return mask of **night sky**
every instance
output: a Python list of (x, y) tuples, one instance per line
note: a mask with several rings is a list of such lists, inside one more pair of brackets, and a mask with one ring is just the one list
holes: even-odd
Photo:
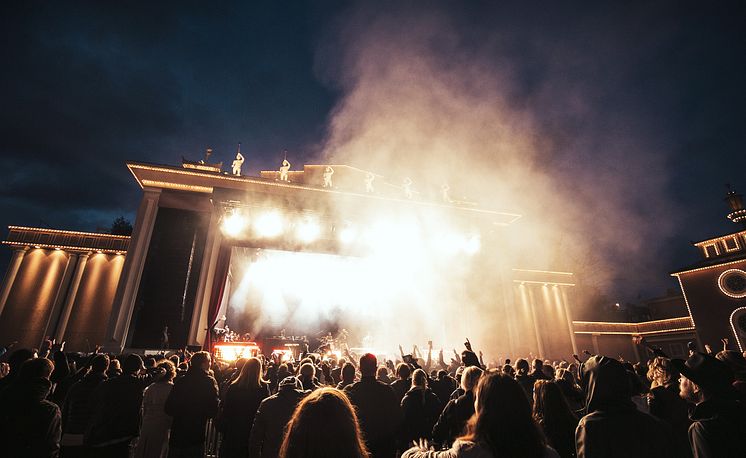
[[(0, 226), (21, 225), (92, 231), (107, 228), (118, 215), (133, 220), (141, 192), (123, 162), (131, 160), (179, 165), (182, 156), (199, 160), (207, 146), (214, 149), (215, 158), (229, 164), (239, 141), (247, 159), (244, 171), (276, 169), (286, 148), (296, 165), (317, 158), (328, 132), (329, 120), (345, 88), (327, 75), (327, 67), (338, 65), (328, 39), (346, 18), (375, 8), (378, 20), (403, 15), (416, 24), (420, 13), (435, 9), (450, 20), (466, 47), (490, 36), (500, 43), (490, 56), (510, 73), (509, 102), (532, 116), (543, 134), (551, 137), (565, 159), (573, 157), (574, 137), (591, 129), (600, 134), (574, 160), (592, 164), (618, 135), (645, 139), (646, 154), (656, 154), (666, 167), (628, 179), (631, 192), (648, 179), (663, 183), (653, 198), (667, 202), (662, 211), (645, 217), (676, 222), (676, 229), (646, 241), (662, 255), (649, 259), (658, 275), (647, 282), (637, 279), (619, 287), (633, 297), (641, 291), (653, 295), (674, 284), (667, 273), (698, 260), (690, 242), (737, 230), (725, 217), (725, 182), (746, 192), (746, 9), (743, 2), (565, 2), (552, 8), (545, 2), (425, 2), (398, 6), (398, 2), (357, 3), (353, 2), (27, 2), (5, 2), (0, 13), (3, 70), (0, 74), (0, 153), (4, 163), (0, 188)], [(605, 174), (626, 168), (624, 156), (616, 164), (598, 160)], [(4, 272), (10, 250), (2, 249), (0, 265)], [(594, 190), (597, 199), (606, 199), (602, 190)], [(615, 130), (615, 138), (601, 134)], [(572, 160), (561, 167), (572, 170)]]

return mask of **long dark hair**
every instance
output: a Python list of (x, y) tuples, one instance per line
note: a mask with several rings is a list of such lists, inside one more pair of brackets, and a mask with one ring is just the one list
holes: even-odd
[(303, 399), (296, 409), (287, 427), (279, 454), (280, 458), (323, 457), (330, 457), (368, 458), (369, 455), (364, 442), (355, 410), (344, 392), (331, 388), (321, 388), (314, 391)]
[(534, 385), (533, 418), (542, 427), (543, 431), (550, 441), (552, 446), (559, 450), (565, 450), (574, 439), (574, 432), (578, 423), (578, 419), (570, 408), (558, 384), (553, 381), (543, 380), (537, 380)]
[(475, 413), (467, 423), (466, 435), (460, 438), (478, 443), (489, 448), (495, 457), (509, 457), (542, 458), (545, 453), (545, 438), (531, 415), (531, 407), (528, 399), (520, 385), (510, 376), (497, 372), (484, 373), (480, 379), (476, 389)]

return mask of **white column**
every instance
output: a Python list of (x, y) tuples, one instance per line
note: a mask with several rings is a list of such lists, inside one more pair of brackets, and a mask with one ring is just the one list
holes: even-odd
[(195, 294), (194, 306), (188, 339), (189, 345), (202, 345), (205, 340), (207, 329), (213, 324), (207, 322), (209, 308), (210, 298), (215, 278), (215, 270), (222, 240), (222, 234), (219, 227), (220, 215), (217, 210), (213, 210), (210, 221), (206, 238), (196, 293)]
[(553, 286), (554, 291), (555, 299), (562, 312), (563, 312), (570, 338), (573, 354), (578, 354), (577, 346), (571, 317), (569, 309), (567, 302), (567, 298), (566, 291), (558, 285)]
[(545, 356), (543, 340), (539, 328), (537, 318), (536, 307), (536, 303), (533, 291), (531, 287), (527, 287), (529, 299), (529, 308), (531, 313), (531, 317), (533, 325), (539, 353), (538, 358), (544, 358)]
[(90, 253), (81, 253), (80, 255), (73, 275), (71, 284), (63, 306), (59, 321), (55, 334), (55, 339), (60, 343), (63, 339), (80, 284)]
[(0, 316), (1, 316), (18, 272), (22, 263), (24, 257), (29, 247), (24, 247), (15, 249), (5, 277), (5, 280), (2, 286), (2, 290), (0, 292)]
[(53, 302), (51, 311), (49, 314), (42, 337), (43, 339), (55, 332), (54, 331), (58, 322), (62, 307), (71, 279), (75, 264), (78, 258), (78, 254), (74, 253), (69, 253), (67, 262), (63, 274), (62, 279), (59, 285)]
[(119, 352), (124, 348), (142, 273), (156, 218), (161, 190), (157, 188), (144, 188), (143, 195), (138, 211), (135, 224), (122, 271), (113, 303), (111, 316), (106, 333), (104, 350)]

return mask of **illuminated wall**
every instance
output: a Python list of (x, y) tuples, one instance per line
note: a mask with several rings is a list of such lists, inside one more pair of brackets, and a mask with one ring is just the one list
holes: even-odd
[(67, 342), (67, 348), (78, 350), (92, 350), (96, 344), (102, 344), (104, 340), (105, 330), (111, 311), (113, 299), (124, 261), (126, 256), (100, 253), (96, 253), (91, 255), (87, 262), (75, 299), (64, 335)]
[(95, 345), (104, 343), (105, 327), (111, 313), (113, 298), (121, 273), (130, 237), (118, 235), (15, 226), (10, 226), (8, 237), (2, 243), (13, 250), (12, 260), (0, 286), (0, 339), (4, 343), (18, 341), (18, 347), (38, 348), (46, 337), (66, 342), (66, 349), (72, 351), (92, 350)]
[(66, 252), (59, 250), (49, 250), (32, 248), (25, 255), (19, 270), (11, 288), (0, 320), (0, 333), (3, 343), (18, 341), (17, 346), (38, 347), (43, 337), (63, 276), (69, 257)]
[[(740, 277), (746, 277), (742, 272), (746, 271), (746, 259), (735, 262), (725, 263), (706, 268), (702, 268), (683, 272), (677, 274), (679, 278), (683, 292), (697, 330), (697, 334), (702, 345), (708, 344), (715, 348), (721, 348), (720, 339), (726, 337), (730, 338), (732, 344), (737, 345), (731, 321), (731, 316), (736, 309), (746, 306), (746, 294), (743, 289), (732, 290), (724, 281), (729, 273), (740, 273)], [(744, 288), (737, 281), (735, 287)], [(740, 342), (742, 348), (745, 342)]]

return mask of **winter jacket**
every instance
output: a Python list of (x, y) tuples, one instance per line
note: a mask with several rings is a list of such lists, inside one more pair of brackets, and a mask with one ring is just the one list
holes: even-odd
[(61, 434), (61, 416), (60, 411), (56, 404), (46, 400), (52, 386), (49, 380), (41, 378), (32, 378), (28, 380), (22, 380), (19, 376), (14, 383), (4, 389), (0, 394), (0, 454), (4, 457), (12, 458), (41, 457), (57, 457), (59, 453)]
[(746, 409), (739, 401), (722, 399), (711, 399), (696, 405), (690, 413), (690, 417), (693, 422), (689, 429), (689, 437), (694, 458), (733, 458), (746, 456)]
[(401, 405), (403, 417), (402, 426), (402, 449), (408, 448), (411, 443), (420, 439), (425, 439), (430, 440), (432, 434), (432, 430), (441, 412), (441, 402), (431, 389), (413, 388), (407, 392), (402, 401)]
[(192, 366), (183, 377), (176, 380), (164, 407), (164, 411), (173, 418), (169, 442), (170, 447), (178, 448), (196, 446), (204, 443), (205, 426), (209, 418), (214, 418), (218, 411), (219, 400), (218, 395), (218, 386), (216, 380), (205, 371)]
[(576, 446), (578, 458), (655, 458), (674, 457), (671, 428), (663, 422), (650, 415), (639, 411), (631, 400), (631, 386), (628, 373), (619, 361), (603, 356), (593, 356), (584, 363), (582, 383), (585, 388), (588, 414), (581, 419), (576, 431)]
[(451, 395), (456, 388), (457, 384), (455, 379), (449, 376), (446, 376), (441, 379), (433, 379), (431, 384), (429, 384), (435, 394), (441, 402), (441, 411), (443, 407), (444, 408)]
[(153, 376), (139, 376), (132, 374), (127, 374), (102, 382), (94, 389), (89, 402), (93, 407), (94, 411), (86, 431), (84, 441), (89, 446), (103, 446), (123, 442), (130, 441), (138, 436), (141, 419), (141, 407), (144, 389), (154, 380)]
[(90, 401), (93, 391), (103, 382), (107, 380), (105, 373), (89, 373), (81, 380), (73, 385), (70, 389), (63, 405), (62, 416), (63, 433), (76, 434), (83, 434), (94, 412), (94, 406)]
[(409, 389), (411, 388), (411, 378), (403, 379), (398, 379), (391, 383), (390, 386), (396, 395), (399, 404)]
[(291, 387), (281, 387), (277, 394), (263, 400), (258, 408), (251, 431), (249, 439), (249, 456), (260, 458), (276, 458), (279, 454), (279, 450), (282, 443), (285, 426), (289, 423), (295, 409), (300, 401), (307, 394)]
[(467, 421), (474, 413), (474, 395), (473, 391), (469, 391), (454, 400), (450, 400), (442, 412), (433, 429), (433, 440), (437, 445), (448, 446), (453, 442), (455, 438), (462, 434)]
[(236, 457), (245, 457), (248, 451), (249, 437), (257, 410), (261, 402), (270, 395), (268, 385), (263, 384), (258, 388), (247, 388), (234, 383), (228, 387), (219, 417), (219, 426), (223, 436), (221, 447), (221, 456), (225, 458)]
[(361, 429), (372, 458), (393, 457), (396, 450), (396, 440), (401, 420), (399, 401), (391, 387), (378, 381), (372, 376), (363, 376), (360, 381), (348, 386), (344, 390), (351, 402), (355, 406), (360, 423)]

